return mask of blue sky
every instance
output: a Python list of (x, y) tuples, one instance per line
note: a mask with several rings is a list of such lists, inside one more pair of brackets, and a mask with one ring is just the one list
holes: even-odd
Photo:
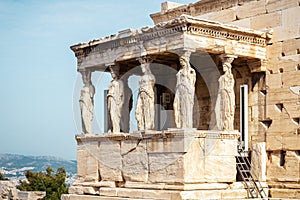
[[(76, 87), (81, 84), (76, 68), (76, 59), (69, 47), (74, 44), (87, 41), (112, 34), (127, 28), (136, 28), (153, 24), (149, 14), (159, 12), (161, 0), (133, 0), (127, 1), (121, 0), (99, 1), (94, 0), (76, 1), (66, 1), (52, 0), (47, 1), (25, 0), (0, 0), (0, 7), (0, 83), (1, 87), (0, 114), (0, 153), (14, 153), (28, 155), (50, 155), (68, 159), (76, 159), (76, 143), (74, 138), (77, 131), (73, 111), (77, 104), (76, 99), (73, 106), (73, 99), (77, 92)], [(190, 0), (178, 0), (179, 3), (190, 3)], [(104, 85), (108, 84), (109, 78), (104, 77)]]

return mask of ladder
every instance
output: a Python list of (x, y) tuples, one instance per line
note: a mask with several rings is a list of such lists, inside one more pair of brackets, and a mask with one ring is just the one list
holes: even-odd
[(248, 153), (243, 151), (239, 151), (238, 154), (238, 156), (236, 156), (236, 162), (238, 171), (240, 174), (243, 180), (245, 186), (247, 190), (247, 197), (250, 198), (267, 198), (267, 196), (263, 189), (263, 188), (256, 175), (251, 170), (251, 165), (248, 158)]

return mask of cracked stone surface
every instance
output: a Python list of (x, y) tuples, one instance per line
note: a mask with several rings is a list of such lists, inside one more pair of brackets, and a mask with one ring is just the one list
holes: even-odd
[(148, 178), (148, 169), (149, 171), (148, 162), (148, 156), (146, 150), (146, 141), (134, 140), (124, 140), (126, 141), (122, 141), (121, 145), (122, 167), (123, 175), (125, 179), (125, 180), (132, 181), (147, 182)]

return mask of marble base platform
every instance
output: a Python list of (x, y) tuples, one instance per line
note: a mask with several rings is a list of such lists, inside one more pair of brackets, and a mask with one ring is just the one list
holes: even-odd
[(62, 199), (74, 200), (79, 199), (120, 199), (124, 198), (137, 199), (191, 199), (195, 198), (206, 199), (216, 199), (237, 197), (244, 198), (247, 194), (243, 187), (235, 188), (236, 170), (237, 140), (240, 134), (236, 131), (232, 132), (209, 131), (172, 129), (165, 131), (155, 131), (137, 132), (130, 134), (121, 133), (115, 134), (114, 133), (94, 135), (77, 135), (76, 138), (78, 145), (78, 179), (69, 190), (70, 195), (64, 195)]
[[(247, 199), (247, 191), (244, 187), (244, 184), (241, 182), (234, 182), (236, 183), (228, 184), (216, 183), (198, 184), (197, 190), (191, 188), (195, 188), (190, 186), (190, 189), (178, 187), (177, 189), (174, 189), (174, 186), (170, 186), (166, 185), (162, 187), (162, 185), (151, 186), (157, 189), (151, 189), (132, 187), (130, 183), (124, 187), (119, 188), (117, 187), (92, 187), (94, 188), (83, 186), (77, 187), (70, 189), (74, 191), (75, 189), (77, 193), (80, 191), (85, 193), (81, 194), (71, 194), (63, 195), (61, 200), (102, 200), (111, 199), (115, 200), (132, 199), (165, 199), (165, 200), (200, 199)], [(268, 190), (266, 182), (261, 182), (262, 186), (267, 194)], [(143, 185), (139, 185), (138, 187), (143, 187)], [(95, 193), (91, 194), (93, 190)]]

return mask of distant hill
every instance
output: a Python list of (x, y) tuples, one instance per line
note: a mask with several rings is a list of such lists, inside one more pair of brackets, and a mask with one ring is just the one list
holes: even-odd
[(24, 173), (28, 170), (36, 172), (43, 171), (48, 167), (52, 167), (56, 172), (56, 169), (60, 167), (64, 167), (66, 169), (67, 173), (70, 177), (68, 181), (70, 183), (74, 181), (76, 177), (76, 168), (77, 162), (74, 160), (65, 160), (58, 158), (50, 156), (28, 156), (12, 154), (0, 154), (0, 172), (4, 174), (6, 178), (17, 180), (24, 179)]

